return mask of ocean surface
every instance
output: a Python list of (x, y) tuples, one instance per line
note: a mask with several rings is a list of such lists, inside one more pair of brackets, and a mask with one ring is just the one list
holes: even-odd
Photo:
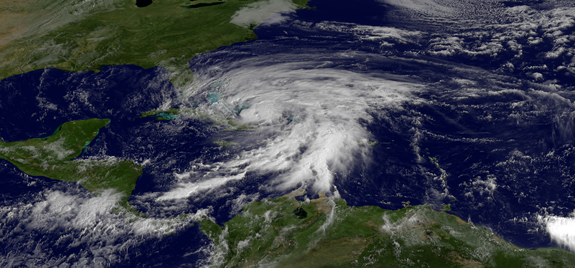
[[(0, 80), (0, 137), (5, 142), (48, 136), (63, 122), (93, 118), (110, 118), (111, 122), (78, 158), (103, 159), (111, 157), (127, 159), (146, 165), (129, 202), (158, 223), (183, 213), (194, 214), (205, 209), (220, 225), (239, 214), (243, 205), (253, 200), (278, 197), (302, 186), (313, 199), (321, 190), (329, 195), (339, 194), (351, 206), (373, 205), (395, 210), (407, 205), (431, 204), (438, 210), (449, 204), (454, 215), (490, 229), (508, 241), (525, 248), (568, 246), (545, 229), (550, 216), (568, 220), (575, 207), (573, 130), (575, 113), (572, 90), (575, 84), (570, 68), (559, 68), (572, 60), (567, 52), (551, 58), (546, 54), (557, 50), (559, 35), (549, 36), (545, 25), (532, 34), (511, 36), (508, 23), (530, 22), (525, 14), (514, 5), (489, 1), (492, 12), (479, 12), (473, 4), (422, 9), (415, 4), (405, 7), (393, 1), (337, 1), (311, 0), (309, 9), (275, 15), (255, 30), (259, 39), (222, 48), (195, 57), (189, 64), (197, 79), (188, 88), (176, 89), (168, 82), (168, 73), (160, 67), (145, 70), (136, 66), (106, 66), (99, 72), (68, 72), (52, 69), (40, 70)], [(212, 248), (193, 220), (175, 224), (171, 235), (166, 235), (150, 224), (128, 223), (113, 213), (96, 209), (107, 201), (75, 184), (25, 175), (8, 162), (0, 159), (2, 255), (6, 256), (7, 266), (49, 264), (133, 266), (168, 266), (199, 267), (208, 263)], [(152, 109), (192, 107), (208, 117), (223, 116), (256, 127), (252, 130), (225, 131), (225, 127), (209, 119), (183, 115), (167, 120), (138, 116)], [(556, 8), (531, 5), (532, 15)], [(212, 143), (219, 140), (234, 141), (237, 145), (222, 147)], [(557, 24), (560, 30), (567, 35), (574, 26)], [(558, 1), (557, 6), (570, 10), (570, 5)], [(516, 44), (525, 44), (519, 57)], [(461, 13), (478, 21), (473, 25)], [(532, 45), (534, 36), (542, 40)]]

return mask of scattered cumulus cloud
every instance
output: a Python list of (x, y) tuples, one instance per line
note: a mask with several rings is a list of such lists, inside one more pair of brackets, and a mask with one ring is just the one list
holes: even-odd
[[(0, 222), (3, 241), (10, 241), (12, 246), (4, 249), (6, 254), (0, 262), (0, 266), (23, 265), (34, 267), (43, 265), (69, 267), (99, 267), (121, 262), (132, 249), (150, 240), (159, 239), (166, 234), (174, 232), (190, 225), (191, 221), (208, 217), (209, 209), (198, 210), (196, 213), (184, 218), (163, 219), (159, 218), (129, 218), (113, 213), (122, 195), (109, 191), (105, 191), (98, 195), (94, 196), (83, 191), (74, 190), (65, 192), (47, 189), (41, 192), (30, 201), (0, 206)], [(65, 252), (65, 248), (73, 248), (77, 249), (76, 253), (66, 255), (56, 252), (56, 248)], [(30, 243), (35, 245), (31, 250)]]

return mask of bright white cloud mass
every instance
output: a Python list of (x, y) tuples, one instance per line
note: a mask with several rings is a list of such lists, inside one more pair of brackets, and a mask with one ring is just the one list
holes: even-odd
[[(537, 187), (538, 180), (551, 180), (547, 168), (560, 170), (562, 185), (571, 185), (572, 169), (570, 141), (575, 140), (572, 86), (553, 79), (557, 71), (575, 73), (575, 8), (553, 7), (540, 10), (530, 6), (502, 7), (499, 0), (379, 0), (389, 6), (389, 19), (402, 18), (402, 27), (364, 25), (348, 22), (324, 21), (309, 22), (291, 12), (298, 7), (290, 1), (268, 0), (246, 5), (231, 18), (231, 23), (244, 27), (259, 25), (296, 29), (322, 40), (316, 41), (285, 31), (282, 41), (256, 40), (195, 57), (191, 62), (195, 76), (190, 87), (176, 93), (166, 88), (166, 101), (155, 109), (194, 108), (194, 114), (182, 112), (176, 120), (157, 121), (150, 118), (138, 118), (141, 141), (126, 145), (136, 148), (122, 157), (129, 158), (136, 152), (148, 172), (138, 185), (156, 184), (157, 188), (136, 191), (129, 201), (140, 209), (149, 209), (150, 218), (126, 219), (113, 212), (120, 196), (108, 190), (96, 196), (78, 190), (46, 189), (22, 202), (0, 204), (0, 240), (22, 242), (4, 259), (11, 265), (40, 266), (35, 260), (51, 259), (41, 265), (120, 263), (128, 251), (178, 230), (189, 229), (193, 221), (206, 216), (223, 217), (218, 211), (230, 210), (236, 216), (247, 202), (300, 187), (339, 196), (334, 186), (341, 179), (359, 183), (361, 179), (350, 175), (360, 167), (366, 169), (388, 163), (374, 162), (374, 144), (383, 142), (367, 129), (369, 123), (385, 121), (404, 139), (406, 157), (414, 160), (410, 167), (390, 164), (391, 174), (403, 180), (370, 196), (381, 201), (394, 195), (418, 199), (423, 203), (439, 204), (455, 200), (452, 213), (470, 212), (471, 217), (495, 216), (501, 224), (499, 231), (509, 228), (543, 228), (556, 244), (575, 251), (575, 217), (562, 210), (562, 199), (542, 196), (545, 191)], [(184, 134), (205, 130), (192, 124), (208, 118), (216, 123), (201, 125), (210, 130), (197, 135), (197, 142), (167, 152), (156, 139), (180, 136), (169, 141), (179, 144)], [(290, 38), (327, 47), (338, 42), (329, 38), (347, 33), (351, 49), (316, 51), (291, 47)], [(69, 259), (49, 251), (53, 244), (77, 246), (80, 252)], [(80, 88), (74, 90), (75, 97), (92, 107), (97, 99)], [(65, 106), (37, 96), (42, 110), (64, 110)], [(515, 199), (522, 207), (540, 209), (539, 213), (515, 211), (504, 202)], [(265, 191), (244, 192), (236, 185), (247, 179)], [(493, 60), (508, 54), (504, 61), (497, 61), (493, 68), (474, 65), (476, 59)], [(383, 232), (410, 226), (410, 220), (395, 226), (384, 218)], [(407, 69), (393, 74), (391, 68), (377, 69), (394, 60)], [(541, 210), (544, 197), (554, 202), (552, 213)], [(91, 10), (68, 7), (64, 9), (78, 17)], [(550, 43), (535, 57), (528, 54), (545, 41)], [(126, 107), (136, 107), (147, 95), (138, 95)], [(459, 156), (437, 151), (464, 148)], [(550, 139), (529, 140), (521, 132)], [(165, 217), (190, 213), (183, 221)], [(157, 136), (146, 140), (145, 132), (151, 129)], [(114, 7), (117, 1), (92, 1)], [(249, 131), (224, 131), (244, 125)], [(433, 30), (437, 26), (457, 25), (451, 29)], [(163, 77), (147, 83), (154, 88)], [(173, 100), (171, 93), (186, 97)], [(457, 64), (456, 56), (468, 59)], [(70, 152), (58, 151), (61, 159)], [(369, 46), (371, 52), (356, 52)], [(259, 50), (277, 49), (266, 54)], [(204, 151), (198, 153), (192, 150), (199, 147)], [(55, 240), (42, 233), (54, 234)], [(209, 244), (199, 249), (209, 251)], [(541, 149), (546, 142), (554, 144)], [(503, 225), (512, 221), (517, 225)]]
[[(235, 158), (224, 163), (217, 163), (217, 171), (209, 174), (188, 172), (178, 176), (181, 181), (176, 188), (162, 195), (158, 200), (183, 198), (196, 193), (201, 189), (220, 186), (230, 180), (243, 179), (243, 172), (273, 173), (282, 190), (305, 184), (322, 191), (330, 191), (335, 173), (345, 175), (355, 163), (369, 164), (371, 149), (367, 144), (376, 140), (360, 123), (360, 119), (371, 121), (369, 111), (376, 109), (400, 109), (403, 103), (416, 100), (412, 93), (422, 86), (398, 77), (356, 72), (333, 68), (321, 68), (331, 63), (326, 60), (296, 60), (292, 60), (275, 64), (283, 56), (274, 56), (273, 60), (262, 57), (243, 61), (238, 61), (226, 66), (213, 65), (199, 73), (199, 90), (194, 94), (215, 94), (206, 92), (206, 86), (216, 82), (225, 84), (217, 90), (221, 97), (217, 102), (203, 108), (231, 114), (228, 107), (248, 105), (237, 117), (242, 124), (257, 126), (252, 137), (260, 137), (255, 141), (237, 141), (242, 144), (250, 142), (261, 144), (243, 151)], [(311, 55), (298, 55), (299, 59), (315, 57)], [(348, 55), (355, 58), (359, 55)]]
[(273, 19), (277, 21), (278, 20), (278, 16), (277, 12), (290, 12), (294, 11), (298, 7), (292, 1), (280, 0), (268, 0), (266, 1), (256, 2), (250, 4), (236, 12), (232, 17), (231, 23), (247, 28), (251, 25), (255, 26), (260, 24), (273, 15)]
[(540, 220), (553, 241), (554, 241), (561, 246), (567, 248), (572, 251), (575, 251), (575, 218), (571, 216), (572, 217), (549, 216), (541, 217)]

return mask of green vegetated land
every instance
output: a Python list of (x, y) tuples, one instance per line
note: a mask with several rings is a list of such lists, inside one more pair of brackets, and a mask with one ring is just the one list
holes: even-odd
[[(214, 50), (219, 47), (257, 38), (250, 27), (246, 28), (230, 23), (233, 15), (243, 7), (263, 0), (238, 0), (216, 1), (198, 0), (190, 2), (183, 0), (156, 0), (147, 7), (137, 7), (134, 0), (105, 0), (94, 7), (92, 3), (73, 0), (62, 0), (55, 2), (35, 0), (24, 1), (0, 0), (5, 6), (0, 9), (0, 22), (4, 22), (0, 29), (0, 59), (0, 80), (10, 76), (48, 67), (71, 71), (91, 70), (96, 71), (104, 65), (119, 65), (132, 64), (147, 68), (158, 66), (165, 67), (170, 73), (170, 80), (178, 86), (189, 82), (192, 76), (187, 63), (197, 54)], [(299, 7), (306, 7), (307, 0), (292, 0)]]
[(180, 112), (181, 114), (180, 109), (172, 108), (169, 109), (164, 111), (160, 110), (153, 110), (142, 113), (138, 118), (151, 117), (156, 117), (156, 120), (170, 120), (179, 118)]
[(395, 211), (385, 210), (375, 206), (357, 207), (348, 207), (343, 199), (328, 198), (324, 195), (310, 202), (298, 201), (293, 197), (304, 193), (300, 190), (286, 196), (275, 199), (265, 199), (259, 202), (252, 202), (245, 206), (241, 215), (236, 216), (222, 227), (207, 219), (200, 222), (201, 228), (214, 242), (213, 266), (218, 267), (425, 267), (572, 267), (575, 262), (575, 254), (559, 248), (549, 248), (533, 250), (519, 248), (503, 240), (487, 229), (467, 222), (453, 215), (433, 210), (427, 206), (414, 206)]
[(136, 210), (128, 204), (128, 198), (135, 187), (137, 178), (142, 174), (142, 167), (131, 161), (112, 158), (105, 160), (71, 160), (80, 155), (84, 147), (88, 145), (97, 135), (100, 129), (110, 123), (110, 119), (90, 119), (86, 120), (67, 122), (60, 126), (52, 136), (6, 143), (0, 141), (0, 158), (7, 160), (25, 173), (34, 176), (42, 176), (58, 180), (76, 182), (93, 193), (98, 194), (105, 190), (111, 189), (122, 194), (120, 205), (137, 214)]

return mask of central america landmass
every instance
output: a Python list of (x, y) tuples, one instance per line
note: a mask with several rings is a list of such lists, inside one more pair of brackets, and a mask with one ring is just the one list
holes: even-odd
[[(254, 201), (244, 206), (242, 213), (221, 226), (206, 215), (199, 220), (200, 228), (213, 242), (212, 266), (221, 267), (254, 266), (293, 267), (347, 267), (351, 265), (453, 267), (566, 267), (575, 262), (575, 254), (559, 248), (550, 248), (530, 250), (517, 247), (501, 238), (486, 228), (467, 222), (456, 216), (431, 209), (431, 205), (411, 206), (396, 211), (386, 210), (375, 206), (351, 207), (336, 192), (330, 198), (320, 191), (318, 199), (295, 198), (306, 194), (302, 188), (276, 199)], [(107, 119), (89, 119), (64, 123), (50, 137), (0, 143), (0, 158), (7, 160), (26, 174), (77, 183), (97, 195), (110, 190), (123, 196), (117, 205), (129, 214), (145, 217), (129, 204), (128, 199), (143, 168), (132, 161), (112, 158), (105, 160), (74, 159), (97, 137), (99, 130), (111, 122)]]
[(106, 127), (110, 123), (110, 119), (90, 119), (86, 120), (67, 122), (58, 127), (52, 136), (42, 138), (38, 138), (21, 141), (7, 142), (0, 142), (0, 158), (7, 160), (23, 172), (29, 175), (46, 177), (52, 179), (78, 183), (83, 187), (95, 194), (100, 194), (107, 190), (111, 190), (116, 194), (120, 194), (119, 205), (135, 215), (144, 216), (129, 204), (128, 199), (135, 187), (137, 179), (142, 175), (142, 166), (132, 161), (112, 157), (102, 160), (79, 159), (73, 160), (81, 154), (83, 149), (95, 139), (101, 128)]

